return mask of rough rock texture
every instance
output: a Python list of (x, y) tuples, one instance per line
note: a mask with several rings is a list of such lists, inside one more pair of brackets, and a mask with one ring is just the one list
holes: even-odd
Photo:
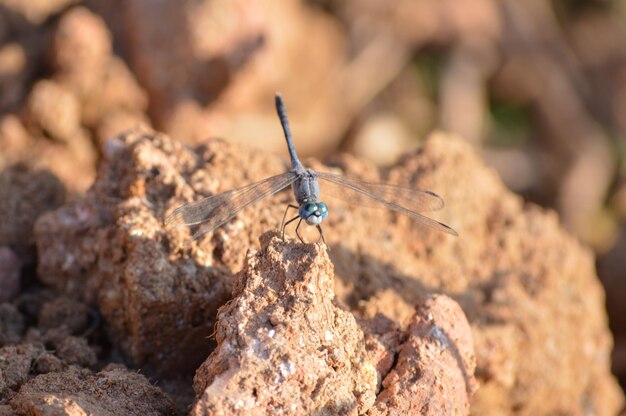
[(32, 365), (36, 360), (38, 356), (42, 354), (44, 350), (42, 344), (24, 344), (15, 346), (7, 346), (0, 348), (0, 402), (4, 402), (11, 394), (11, 390), (15, 389), (25, 382), (29, 375)]
[[(261, 237), (261, 250), (250, 253), (243, 270), (237, 277), (233, 300), (220, 310), (216, 333), (218, 347), (197, 371), (194, 386), (198, 397), (191, 414), (198, 415), (243, 415), (282, 414), (286, 415), (429, 414), (468, 414), (470, 397), (475, 389), (474, 372), (475, 365), (470, 327), (459, 306), (447, 296), (436, 296), (427, 300), (414, 317), (406, 334), (398, 330), (396, 359), (386, 367), (375, 367), (378, 352), (368, 343), (352, 314), (337, 305), (334, 294), (333, 269), (324, 246), (282, 241), (277, 233), (270, 232)], [(389, 332), (372, 335), (382, 346)], [(381, 387), (378, 382), (383, 377), (382, 391), (376, 396)]]
[(437, 295), (428, 299), (418, 310), (407, 330), (406, 339), (398, 349), (397, 358), (393, 368), (382, 382), (383, 389), (377, 397), (375, 407), (367, 414), (374, 415), (405, 414), (433, 415), (464, 415), (469, 413), (471, 396), (478, 386), (474, 376), (475, 362), (471, 330), (463, 312), (456, 302), (444, 295)]
[[(48, 291), (43, 290), (24, 294), (13, 302), (0, 304), (0, 415), (172, 415), (176, 413), (172, 402), (163, 391), (153, 385), (143, 376), (122, 366), (109, 366), (99, 373), (94, 373), (90, 368), (105, 366), (99, 361), (95, 350), (87, 341), (85, 328), (89, 318), (86, 306)], [(31, 326), (25, 331), (26, 325), (36, 321), (39, 315), (38, 326)], [(70, 335), (80, 331), (84, 336)]]
[[(461, 236), (456, 238), (428, 231), (404, 217), (382, 210), (356, 208), (329, 198), (330, 216), (323, 227), (335, 270), (335, 291), (337, 298), (363, 319), (378, 315), (389, 330), (372, 364), (380, 370), (391, 370), (407, 324), (411, 322), (412, 310), (432, 293), (445, 293), (460, 304), (471, 325), (475, 342), (476, 374), (481, 386), (472, 399), (472, 412), (479, 414), (578, 414), (584, 411), (600, 415), (615, 415), (623, 397), (609, 371), (610, 336), (603, 307), (604, 295), (596, 277), (591, 253), (560, 229), (556, 215), (527, 204), (507, 191), (492, 170), (486, 169), (470, 146), (457, 138), (435, 133), (420, 150), (406, 155), (393, 167), (385, 172), (346, 156), (333, 160), (334, 171), (373, 180), (379, 179), (438, 192), (447, 202), (446, 210), (434, 216), (455, 228)], [(192, 152), (164, 136), (148, 132), (127, 134), (110, 143), (98, 179), (86, 196), (40, 218), (35, 228), (40, 257), (39, 274), (48, 284), (72, 294), (80, 294), (99, 305), (115, 342), (135, 364), (151, 364), (161, 370), (193, 368), (211, 348), (205, 337), (211, 334), (217, 308), (228, 299), (233, 275), (243, 267), (247, 248), (256, 246), (261, 233), (278, 226), (290, 194), (281, 193), (247, 209), (222, 228), (190, 244), (187, 228), (163, 230), (162, 218), (180, 204), (241, 186), (282, 171), (284, 165), (279, 158), (214, 140)], [(314, 162), (319, 169), (329, 169)]]
[[(98, 304), (110, 327), (114, 340), (135, 365), (154, 365), (159, 373), (193, 372), (211, 350), (205, 338), (212, 332), (216, 311), (229, 297), (232, 273), (213, 258), (220, 255), (197, 247), (183, 257), (173, 256), (179, 249), (168, 242), (161, 223), (167, 199), (175, 195), (193, 196), (192, 189), (179, 172), (193, 172), (201, 159), (181, 145), (162, 136), (143, 133), (134, 133), (109, 143), (107, 159), (96, 183), (86, 196), (66, 206), (52, 215), (41, 217), (38, 227), (40, 255), (40, 275), (42, 280), (71, 294), (80, 294), (84, 300)], [(178, 203), (171, 200), (170, 207)], [(180, 234), (177, 241), (183, 241)]]
[(369, 362), (364, 346), (363, 335), (352, 315), (335, 304), (332, 266), (322, 246), (284, 243), (276, 232), (263, 235), (261, 250), (250, 253), (243, 271), (238, 275), (235, 285), (235, 298), (220, 310), (216, 333), (218, 347), (197, 371), (194, 384), (198, 399), (192, 411), (193, 415), (247, 415), (280, 414), (353, 415), (365, 413), (374, 403), (377, 377), (374, 366)]
[(107, 416), (120, 415), (155, 416), (176, 415), (173, 404), (161, 390), (151, 385), (143, 375), (125, 369), (111, 366), (96, 374), (72, 366), (64, 372), (39, 375), (22, 386), (16, 396), (9, 403), (17, 415), (97, 415)]

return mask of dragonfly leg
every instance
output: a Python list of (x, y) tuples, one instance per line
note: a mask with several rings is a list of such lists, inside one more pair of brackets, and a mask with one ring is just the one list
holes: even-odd
[(326, 243), (321, 226), (318, 223), (316, 226), (319, 232), (320, 236), (320, 237), (317, 242), (319, 243), (320, 239), (326, 246)]
[(298, 216), (300, 215), (296, 215), (296, 216), (290, 219), (290, 220), (283, 224), (282, 231), (282, 239), (284, 240), (285, 227), (292, 222), (301, 217)]
[(287, 224), (293, 220), (293, 219), (286, 223), (285, 222), (286, 216), (289, 209), (292, 208), (298, 209), (299, 207), (295, 205), (291, 204), (288, 204), (284, 213), (280, 229), (282, 233), (284, 240), (284, 230)]
[(302, 218), (300, 218), (300, 220), (297, 225), (296, 228), (296, 234), (300, 240), (303, 244), (307, 244), (306, 243), (300, 235), (299, 232), (299, 228), (302, 222)]

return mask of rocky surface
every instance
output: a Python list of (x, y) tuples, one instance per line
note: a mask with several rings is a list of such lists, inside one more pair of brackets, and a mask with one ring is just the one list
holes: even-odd
[[(3, 202), (0, 206), (0, 218), (12, 219), (9, 221), (1, 221), (0, 226), (0, 245), (9, 246), (21, 251), (34, 244), (33, 227), (36, 220), (43, 212), (55, 209), (62, 205), (65, 200), (65, 190), (63, 184), (52, 174), (46, 170), (36, 170), (23, 165), (19, 164), (7, 168), (0, 171), (0, 198)], [(4, 261), (8, 261), (9, 254), (3, 254)], [(7, 267), (2, 273), (7, 273), (11, 268), (7, 263)]]
[[(337, 301), (357, 316), (381, 390), (372, 413), (392, 402), (413, 410), (403, 397), (402, 379), (416, 369), (403, 363), (418, 355), (426, 363), (442, 344), (422, 336), (431, 322), (423, 314), (414, 316), (415, 305), (423, 305), (432, 293), (443, 293), (459, 302), (471, 326), (475, 345), (476, 375), (480, 385), (470, 404), (473, 414), (539, 414), (592, 412), (603, 416), (617, 413), (623, 398), (609, 371), (611, 340), (602, 306), (604, 295), (595, 275), (591, 253), (560, 229), (556, 215), (527, 204), (507, 191), (492, 170), (486, 169), (470, 146), (456, 138), (437, 133), (428, 139), (421, 150), (406, 155), (392, 168), (383, 172), (354, 158), (340, 157), (333, 159), (329, 168), (311, 160), (313, 166), (373, 180), (381, 179), (437, 192), (445, 198), (448, 208), (435, 216), (460, 232), (458, 238), (431, 232), (403, 217), (382, 210), (360, 209), (329, 197), (330, 214), (324, 228), (334, 269)], [(114, 343), (133, 364), (158, 374), (191, 373), (213, 348), (206, 338), (212, 333), (217, 311), (230, 297), (234, 282), (236, 296), (241, 296), (244, 281), (234, 277), (246, 264), (246, 250), (257, 245), (262, 232), (277, 227), (290, 194), (283, 192), (247, 209), (222, 228), (190, 244), (188, 228), (164, 229), (162, 219), (180, 204), (238, 187), (282, 171), (284, 164), (279, 158), (217, 140), (191, 150), (161, 134), (138, 130), (109, 142), (97, 181), (86, 195), (39, 219), (35, 228), (39, 255), (39, 275), (48, 285), (100, 307)], [(214, 378), (228, 387), (229, 373), (220, 379), (217, 370), (205, 364), (195, 380), (199, 397), (195, 412), (217, 405), (209, 394), (203, 402), (204, 390)], [(454, 408), (465, 413), (468, 392), (473, 390), (470, 351), (459, 346), (458, 353), (467, 364), (464, 388), (449, 391), (463, 400)], [(454, 357), (445, 351), (439, 361), (440, 369), (450, 369)], [(262, 325), (252, 317), (248, 329), (257, 330)], [(243, 397), (254, 398), (252, 380)], [(243, 352), (234, 350), (230, 358), (242, 360)], [(459, 374), (445, 372), (446, 379), (459, 380)], [(456, 317), (459, 312), (450, 307), (446, 313)], [(225, 353), (223, 344), (212, 357)], [(237, 312), (231, 305), (222, 311)], [(279, 318), (290, 322), (288, 314)]]
[(351, 313), (335, 305), (332, 266), (323, 246), (283, 243), (278, 233), (267, 233), (262, 238), (262, 248), (257, 252), (251, 252), (242, 271), (235, 282), (234, 298), (219, 311), (216, 333), (218, 347), (196, 372), (194, 385), (198, 398), (192, 411), (194, 415), (316, 414), (320, 415), (363, 414), (374, 404), (377, 376), (375, 368), (369, 361), (364, 347), (363, 334)]
[(400, 331), (395, 353), (381, 343), (388, 333), (367, 334), (382, 346), (381, 351), (397, 361), (386, 367), (375, 366), (379, 352), (367, 342), (353, 315), (337, 304), (334, 293), (333, 268), (324, 246), (283, 242), (276, 232), (262, 235), (260, 250), (249, 254), (243, 270), (237, 276), (233, 299), (219, 311), (216, 333), (218, 346), (198, 370), (194, 382), (197, 398), (192, 411), (193, 415), (313, 414), (317, 415), (450, 414), (468, 414), (470, 397), (477, 387), (474, 378), (474, 360), (471, 330), (460, 307), (447, 296), (436, 296), (428, 300), (414, 316), (406, 333)]
[(402, 344), (396, 347), (396, 361), (390, 371), (382, 381), (382, 391), (377, 395), (375, 407), (367, 413), (371, 415), (408, 414), (431, 415), (463, 415), (469, 413), (472, 394), (477, 390), (478, 384), (474, 376), (475, 366), (474, 348), (469, 324), (459, 305), (451, 299), (443, 295), (435, 295), (419, 306), (416, 314), (411, 320)]
[(88, 414), (108, 416), (119, 415), (155, 416), (176, 415), (175, 410), (172, 403), (159, 388), (152, 386), (144, 376), (126, 369), (112, 366), (94, 374), (87, 370), (71, 367), (67, 371), (50, 373), (37, 376), (22, 386), (17, 394), (11, 401), (10, 406), (17, 415), (81, 415)]
[(11, 303), (0, 303), (0, 415), (82, 415), (86, 414), (103, 415), (177, 415), (173, 402), (163, 391), (153, 385), (142, 375), (121, 365), (109, 365), (97, 373), (95, 368), (102, 368), (109, 359), (102, 352), (102, 345), (95, 345), (96, 339), (92, 336), (98, 326), (85, 304), (56, 295), (52, 292), (44, 290), (21, 295)]

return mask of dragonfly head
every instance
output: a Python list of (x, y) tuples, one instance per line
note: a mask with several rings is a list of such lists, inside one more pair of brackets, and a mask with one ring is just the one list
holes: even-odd
[(323, 202), (310, 201), (302, 204), (299, 208), (299, 216), (305, 220), (307, 224), (312, 225), (319, 225), (328, 215), (328, 209), (327, 205)]

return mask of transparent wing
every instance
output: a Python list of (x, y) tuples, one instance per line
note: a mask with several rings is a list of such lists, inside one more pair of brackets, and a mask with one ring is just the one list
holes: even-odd
[(424, 191), (388, 184), (372, 183), (339, 175), (315, 171), (316, 175), (327, 183), (322, 186), (322, 193), (326, 192), (331, 196), (336, 197), (354, 205), (373, 207), (384, 207), (403, 214), (432, 229), (454, 235), (458, 235), (454, 230), (446, 225), (418, 213), (418, 211), (431, 211), (440, 209), (445, 205), (441, 197), (429, 191)]
[(297, 178), (296, 174), (289, 171), (231, 191), (208, 197), (200, 201), (188, 204), (175, 209), (165, 220), (166, 226), (194, 225), (202, 224), (194, 234), (192, 238), (196, 239), (203, 235), (216, 229), (231, 219), (243, 209), (255, 203), (280, 191), (293, 183)]
[[(316, 172), (319, 177), (343, 186), (353, 185), (379, 197), (384, 200), (400, 206), (406, 207), (415, 212), (435, 211), (444, 207), (444, 202), (442, 198), (436, 194), (430, 191), (419, 190), (385, 183), (374, 183), (338, 175), (328, 173)], [(355, 205), (373, 207), (383, 207), (378, 200), (373, 200), (371, 196), (361, 193), (338, 191), (339, 195), (333, 195), (333, 192), (328, 192), (330, 196), (335, 196), (351, 204)]]

